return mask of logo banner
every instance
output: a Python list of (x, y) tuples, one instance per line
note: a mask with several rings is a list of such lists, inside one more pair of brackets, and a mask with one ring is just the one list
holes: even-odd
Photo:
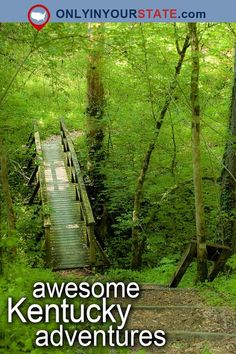
[[(81, 1), (71, 0), (65, 1), (61, 0), (53, 1), (45, 0), (41, 2), (36, 2), (29, 0), (23, 2), (16, 0), (9, 0), (0, 5), (0, 22), (29, 22), (39, 30), (49, 21), (52, 22), (236, 22), (236, 5), (234, 0), (227, 0), (223, 2), (219, 2), (212, 0), (201, 0), (193, 2), (188, 0), (162, 0), (158, 1), (152, 0), (145, 1), (141, 0), (133, 0), (127, 1), (123, 0), (117, 1), (100, 0), (99, 2), (94, 0)], [(34, 8), (32, 16), (28, 16), (29, 10)]]

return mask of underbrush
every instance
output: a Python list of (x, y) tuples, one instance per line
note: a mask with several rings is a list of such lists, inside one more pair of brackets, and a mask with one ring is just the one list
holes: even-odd
[[(37, 323), (30, 322), (27, 313), (29, 306), (33, 304), (38, 304), (43, 310), (46, 304), (53, 304), (61, 306), (62, 298), (51, 298), (47, 297), (34, 299), (33, 294), (33, 286), (36, 282), (60, 283), (70, 280), (62, 277), (49, 269), (37, 268), (31, 268), (23, 261), (19, 260), (12, 263), (6, 261), (4, 269), (4, 275), (0, 280), (0, 291), (1, 295), (0, 300), (0, 353), (10, 353), (14, 354), (21, 353), (29, 353), (33, 354), (48, 353), (71, 353), (71, 349), (65, 345), (60, 349), (55, 347), (50, 346), (45, 348), (36, 347), (35, 343), (37, 331), (43, 330), (50, 333), (54, 330), (58, 330), (59, 324), (54, 321), (54, 311), (50, 316), (50, 321), (47, 323), (41, 321)], [(17, 307), (27, 321), (27, 323), (22, 323), (18, 316), (13, 316), (13, 322), (8, 324), (7, 312), (8, 314), (8, 299), (12, 297), (12, 308), (23, 298), (27, 298), (22, 304)], [(92, 330), (97, 328), (97, 326), (106, 328), (107, 324), (92, 324), (86, 321), (78, 324), (69, 323), (63, 323), (63, 328), (70, 331), (77, 330)], [(81, 304), (87, 306), (92, 303), (97, 303), (97, 299), (92, 298), (84, 299), (77, 297), (68, 301), (68, 303), (73, 303), (75, 307), (75, 311), (79, 313)], [(75, 348), (75, 353), (79, 353), (79, 349)], [(37, 308), (34, 316), (38, 317)], [(85, 281), (82, 277), (79, 281)]]
[(233, 255), (227, 263), (228, 271), (219, 275), (212, 283), (207, 282), (199, 286), (200, 293), (207, 302), (212, 305), (225, 306), (230, 306), (236, 308), (236, 255)]
[(154, 268), (148, 268), (141, 271), (136, 271), (124, 269), (111, 269), (106, 273), (106, 277), (107, 281), (120, 281), (129, 282), (134, 281), (140, 283), (149, 283), (161, 285), (167, 285), (176, 268), (175, 259), (163, 258), (158, 267)]
[[(33, 284), (38, 281), (47, 281), (52, 282), (56, 281), (55, 275), (48, 270), (27, 267), (24, 263), (17, 262), (11, 264), (8, 262), (4, 269), (5, 273), (0, 282), (0, 290), (1, 294), (0, 301), (0, 315), (1, 319), (0, 328), (2, 335), (0, 346), (0, 353), (14, 353), (27, 352), (34, 353), (34, 349), (33, 346), (35, 334), (40, 325), (28, 323), (24, 324), (17, 320), (10, 324), (7, 321), (7, 299), (12, 297), (13, 301), (17, 301), (23, 297), (27, 297), (27, 304), (33, 304), (35, 301), (32, 294)], [(53, 325), (49, 324), (44, 326), (49, 330), (53, 330)]]

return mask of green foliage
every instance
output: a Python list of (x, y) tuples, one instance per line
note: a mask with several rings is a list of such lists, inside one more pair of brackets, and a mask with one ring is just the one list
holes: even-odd
[(21, 254), (25, 259), (28, 265), (36, 267), (44, 266), (44, 252), (42, 247), (43, 245), (43, 239), (42, 216), (40, 211), (39, 206), (29, 207), (21, 205), (18, 205), (16, 209), (17, 217), (17, 226), (18, 238), (18, 246), (21, 251)]
[(215, 354), (211, 351), (210, 351), (206, 346), (201, 352), (200, 354)]
[(176, 265), (174, 256), (173, 259), (163, 258), (160, 262), (159, 266), (155, 268), (145, 269), (142, 272), (129, 270), (119, 269), (113, 269), (109, 270), (106, 274), (106, 279), (111, 280), (128, 282), (133, 281), (140, 283), (150, 283), (163, 285), (167, 285), (171, 277), (175, 270)]
[[(58, 328), (58, 324), (51, 321), (48, 323), (31, 323), (23, 324), (18, 318), (13, 320), (13, 323), (9, 324), (7, 321), (7, 299), (10, 297), (17, 301), (23, 297), (27, 297), (27, 303), (21, 306), (22, 313), (24, 314), (29, 304), (37, 303), (43, 307), (46, 304), (59, 304), (62, 300), (56, 298), (34, 299), (32, 294), (33, 288), (33, 284), (39, 281), (52, 283), (56, 282), (59, 284), (64, 281), (78, 281), (78, 277), (74, 278), (73, 275), (65, 279), (48, 269), (36, 268), (32, 269), (17, 258), (16, 262), (5, 264), (4, 271), (5, 276), (0, 279), (0, 290), (1, 294), (0, 301), (0, 332), (2, 336), (0, 339), (0, 352), (9, 353), (33, 353), (35, 354), (45, 352), (46, 349), (38, 348), (34, 345), (36, 332), (43, 329), (50, 332)], [(73, 330), (90, 329), (88, 330), (98, 329), (98, 326), (87, 322), (83, 324), (64, 324), (64, 329)], [(72, 300), (77, 310), (82, 302), (87, 306), (92, 303), (97, 303), (98, 300), (93, 298), (85, 299), (76, 298)], [(54, 347), (46, 348), (47, 352), (58, 353), (71, 353), (71, 348), (65, 347), (59, 349)], [(75, 348), (76, 353), (91, 353), (93, 349), (89, 348), (85, 348), (82, 350)], [(80, 276), (80, 281), (87, 281), (89, 280)], [(89, 282), (95, 281), (97, 278), (90, 277)], [(104, 331), (109, 325), (109, 323), (103, 325)], [(95, 351), (103, 350), (98, 347)], [(99, 324), (100, 329), (102, 324)], [(117, 352), (122, 354), (122, 351)]]
[[(105, 41), (103, 71), (103, 78), (106, 95), (106, 105), (103, 120), (106, 133), (104, 143), (107, 159), (102, 169), (102, 174), (106, 176), (105, 183), (105, 192), (109, 217), (109, 227), (106, 248), (116, 267), (129, 267), (132, 211), (135, 186), (144, 154), (153, 135), (156, 119), (163, 105), (175, 68), (178, 56), (175, 46), (175, 33), (173, 25), (159, 24), (122, 24), (105, 24)], [(21, 202), (22, 184), (23, 179), (15, 165), (15, 161), (23, 162), (23, 145), (32, 129), (33, 121), (37, 121), (42, 139), (58, 133), (58, 119), (63, 115), (69, 129), (78, 133), (74, 135), (76, 148), (86, 170), (87, 153), (86, 148), (86, 75), (89, 43), (86, 24), (50, 24), (35, 38), (35, 31), (26, 24), (3, 24), (1, 29), (2, 43), (1, 67), (8, 67), (6, 71), (1, 70), (2, 95), (4, 95), (10, 81), (33, 45), (34, 50), (17, 75), (2, 104), (0, 128), (4, 130), (4, 139), (10, 157), (10, 180), (13, 187), (15, 199)], [(140, 226), (147, 238), (147, 245), (144, 260), (144, 266), (157, 266), (163, 256), (182, 251), (191, 238), (195, 237), (194, 214), (194, 199), (192, 181), (188, 182), (192, 176), (190, 117), (191, 112), (187, 98), (189, 96), (190, 54), (188, 51), (178, 86), (159, 139), (157, 148), (152, 157), (150, 168), (146, 179)], [(221, 167), (220, 163), (224, 147), (231, 90), (231, 82), (233, 37), (227, 25), (222, 23), (211, 27), (199, 23), (202, 43), (201, 74), (202, 142), (203, 176), (215, 177), (219, 175)], [(204, 181), (204, 192), (207, 221), (207, 236), (209, 240), (214, 240), (216, 233), (218, 210), (218, 186), (211, 181)], [(186, 24), (177, 24), (177, 33), (181, 45), (186, 33)], [(180, 185), (178, 189), (162, 200), (163, 195), (176, 185)], [(174, 171), (171, 170), (175, 152), (176, 160)], [(174, 151), (173, 133), (175, 139), (176, 151)], [(214, 102), (217, 96), (217, 108)]]
[[(26, 267), (24, 263), (17, 260), (17, 263), (6, 263), (4, 269), (5, 277), (1, 279), (0, 283), (1, 295), (0, 303), (1, 315), (2, 320), (0, 324), (0, 332), (3, 333), (3, 342), (0, 346), (4, 348), (4, 353), (32, 352), (34, 348), (33, 347), (34, 339), (38, 326), (34, 324), (22, 324), (19, 320), (15, 321), (10, 325), (7, 322), (7, 312), (6, 308), (7, 304), (7, 298), (12, 297), (15, 299), (19, 299), (26, 296), (29, 302), (34, 303), (34, 301), (32, 294), (32, 285), (40, 279), (42, 281), (55, 281), (56, 278), (52, 272), (48, 270), (38, 269), (31, 269)], [(47, 326), (49, 330), (53, 328), (55, 324), (50, 324)]]
[(227, 263), (225, 272), (219, 276), (211, 283), (205, 283), (200, 286), (200, 290), (203, 296), (210, 304), (215, 305), (220, 305), (224, 306), (226, 304), (235, 308), (236, 308), (236, 257), (234, 254)]
[[(153, 154), (145, 183), (139, 226), (141, 234), (147, 237), (143, 261), (145, 267), (141, 272), (129, 270), (130, 264), (132, 216), (135, 189), (144, 155), (155, 130), (155, 123), (165, 100), (174, 72), (178, 57), (174, 27), (170, 24), (106, 23), (105, 28), (104, 68), (102, 73), (106, 96), (106, 105), (103, 120), (105, 133), (104, 146), (107, 161), (101, 168), (105, 181), (105, 192), (108, 214), (108, 232), (105, 247), (114, 268), (107, 272), (105, 279), (145, 282), (167, 285), (186, 245), (195, 235), (194, 196), (192, 177), (191, 138), (191, 109), (189, 105), (189, 87), (191, 68), (189, 51), (186, 57), (176, 91), (163, 125), (156, 149)], [(0, 309), (5, 311), (6, 299), (9, 295), (30, 297), (32, 283), (37, 280), (54, 281), (56, 276), (52, 273), (43, 269), (42, 234), (41, 214), (37, 207), (26, 207), (25, 202), (29, 193), (24, 167), (27, 159), (24, 146), (33, 128), (33, 122), (37, 121), (42, 139), (51, 138), (58, 133), (60, 117), (64, 117), (66, 124), (71, 132), (86, 177), (87, 146), (86, 141), (87, 68), (89, 43), (86, 24), (61, 23), (50, 24), (37, 36), (29, 24), (3, 23), (0, 32), (0, 78), (1, 82), (0, 95), (0, 129), (9, 160), (9, 177), (17, 220), (16, 231), (9, 236), (6, 205), (1, 206), (1, 242), (4, 252), (6, 278), (1, 280)], [(202, 130), (202, 175), (211, 179), (203, 179), (205, 209), (208, 241), (218, 241), (219, 195), (221, 164), (227, 133), (227, 125), (233, 75), (233, 50), (235, 38), (228, 24), (203, 24), (198, 24), (201, 37), (201, 52), (200, 95)], [(234, 304), (236, 281), (235, 277), (236, 261), (233, 256), (228, 263), (231, 268), (213, 282), (204, 284), (200, 289), (204, 297), (212, 304)], [(17, 322), (12, 330), (6, 325), (6, 352), (29, 352), (37, 354), (40, 350), (32, 347), (32, 337), (35, 330), (32, 326), (20, 326)], [(189, 287), (194, 285), (196, 266), (194, 262), (189, 268), (181, 283), (180, 287)], [(186, 34), (186, 24), (177, 24), (178, 39), (181, 45)], [(19, 260), (11, 266), (11, 251), (17, 248)], [(4, 196), (0, 187), (0, 200)], [(58, 349), (49, 349), (60, 354)], [(126, 351), (117, 349), (118, 354)]]

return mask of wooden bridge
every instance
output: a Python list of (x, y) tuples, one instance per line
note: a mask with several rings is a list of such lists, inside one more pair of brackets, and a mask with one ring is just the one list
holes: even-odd
[(108, 265), (109, 261), (107, 257), (95, 237), (94, 230), (95, 222), (92, 210), (72, 140), (66, 127), (62, 120), (60, 126), (61, 136), (50, 142), (41, 143), (40, 136), (37, 127), (30, 138), (27, 145), (31, 152), (31, 157), (26, 170), (31, 171), (28, 185), (34, 187), (28, 204), (34, 203), (36, 197), (39, 199), (42, 206), (42, 210), (44, 229), (44, 245), (46, 253), (46, 261), (47, 265), (55, 270), (76, 268), (92, 266)]

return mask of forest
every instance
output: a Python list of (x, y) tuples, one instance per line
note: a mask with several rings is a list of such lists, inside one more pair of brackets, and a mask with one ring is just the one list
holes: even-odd
[[(38, 281), (60, 281), (61, 277), (77, 278), (76, 272), (53, 272), (45, 262), (43, 212), (40, 203), (28, 203), (34, 188), (29, 184), (30, 174), (27, 170), (30, 152), (26, 148), (31, 133), (37, 128), (42, 142), (51, 143), (60, 135), (60, 119), (62, 119), (70, 134), (95, 220), (95, 236), (109, 262), (109, 266), (93, 267), (80, 275), (79, 279), (127, 281), (168, 286), (188, 245), (195, 241), (196, 257), (189, 263), (178, 287), (196, 289), (209, 305), (235, 307), (236, 285), (236, 221), (235, 217), (236, 197), (236, 161), (235, 150), (236, 128), (236, 25), (227, 23), (176, 24), (160, 23), (51, 23), (39, 33), (27, 23), (1, 23), (0, 28), (0, 106), (0, 269), (1, 283), (0, 313), (3, 320), (0, 324), (0, 353), (44, 353), (32, 345), (35, 331), (32, 325), (22, 326), (16, 322), (13, 331), (2, 315), (6, 309), (6, 299), (10, 296), (31, 296), (32, 284)], [(231, 251), (224, 260), (220, 259), (214, 279), (208, 279), (213, 262), (209, 260), (208, 245), (217, 245), (216, 254), (223, 247)], [(220, 353), (206, 347), (190, 353)], [(223, 353), (234, 353), (231, 347)], [(71, 351), (55, 349), (58, 353)], [(141, 349), (139, 353), (150, 353)], [(104, 348), (99, 352), (106, 353)]]

